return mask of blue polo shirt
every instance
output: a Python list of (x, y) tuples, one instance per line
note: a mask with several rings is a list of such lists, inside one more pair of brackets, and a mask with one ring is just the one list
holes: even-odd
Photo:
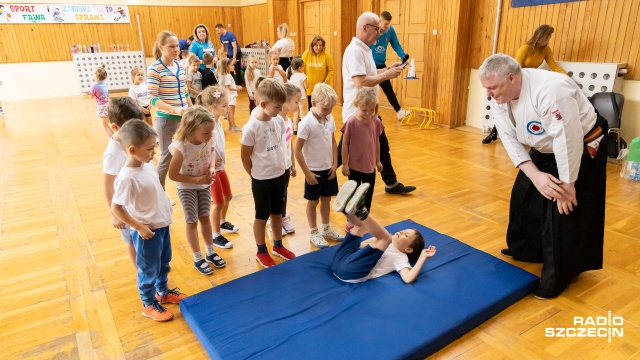
[(240, 45), (236, 38), (236, 36), (231, 32), (227, 30), (225, 35), (220, 35), (220, 42), (226, 47), (228, 56), (232, 56), (233, 54), (233, 47), (232, 45), (235, 41), (237, 49), (237, 53), (240, 53)]
[(187, 46), (187, 39), (180, 39), (179, 42), (179, 47), (181, 51), (186, 50), (188, 50), (189, 46), (188, 44)]
[[(192, 41), (191, 45), (189, 49), (190, 52), (196, 54), (199, 59), (203, 61), (203, 56), (205, 52), (209, 52), (213, 55), (215, 55), (215, 49), (212, 43), (211, 42), (207, 43), (195, 41)], [(200, 64), (200, 69), (205, 69), (205, 65), (204, 64)]]
[(386, 54), (389, 43), (400, 58), (404, 58), (405, 53), (400, 44), (393, 26), (390, 26), (389, 31), (386, 33), (381, 35), (377, 38), (375, 43), (370, 46), (376, 66), (380, 66), (385, 64), (386, 60)]

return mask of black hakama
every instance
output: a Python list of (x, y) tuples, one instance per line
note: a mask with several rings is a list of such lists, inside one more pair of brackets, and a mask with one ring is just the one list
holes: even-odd
[[(599, 116), (595, 126), (601, 126), (604, 137), (600, 143), (598, 152), (593, 159), (589, 154), (585, 143), (583, 150), (578, 177), (575, 183), (577, 204), (572, 212), (567, 215), (560, 214), (556, 203), (543, 197), (528, 177), (521, 170), (517, 175), (512, 191), (510, 205), (510, 216), (507, 234), (507, 244), (514, 260), (543, 263), (540, 290), (548, 297), (557, 296), (567, 287), (572, 278), (584, 271), (601, 269), (603, 262), (603, 247), (605, 208), (607, 147), (607, 128), (606, 120)], [(532, 148), (530, 154), (532, 161), (540, 171), (548, 173), (558, 178), (558, 170), (554, 154), (543, 154)]]

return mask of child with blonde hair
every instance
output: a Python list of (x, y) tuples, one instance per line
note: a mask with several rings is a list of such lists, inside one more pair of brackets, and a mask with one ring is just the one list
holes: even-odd
[[(209, 221), (211, 197), (210, 188), (211, 182), (215, 180), (215, 165), (214, 142), (212, 135), (215, 118), (205, 107), (197, 105), (185, 111), (179, 127), (175, 133), (174, 140), (169, 147), (172, 157), (169, 168), (169, 178), (176, 182), (179, 197), (184, 211), (187, 241), (193, 253), (194, 261), (194, 266), (202, 275), (210, 275), (213, 271), (208, 262), (219, 268), (225, 267), (226, 262), (215, 253), (213, 242), (211, 225)], [(207, 255), (203, 257), (199, 244), (197, 229), (199, 221), (205, 245)]]
[(229, 131), (234, 132), (239, 132), (243, 130), (235, 124), (235, 110), (237, 99), (237, 92), (242, 90), (241, 86), (236, 86), (234, 78), (231, 74), (234, 69), (234, 65), (231, 60), (233, 59), (224, 58), (220, 62), (220, 67), (218, 70), (218, 81), (221, 87), (225, 88), (229, 93), (229, 111), (227, 117), (229, 124)]
[(258, 68), (258, 59), (255, 55), (250, 55), (247, 60), (245, 75), (245, 84), (247, 91), (249, 99), (249, 108), (251, 113), (256, 106), (254, 94), (257, 79), (261, 76), (261, 72)]
[(269, 53), (270, 64), (268, 72), (268, 76), (277, 80), (283, 84), (287, 82), (287, 76), (283, 68), (279, 63), (280, 60), (279, 53), (273, 51)]
[[(316, 85), (312, 94), (312, 106), (311, 110), (300, 123), (295, 148), (295, 155), (301, 170), (305, 176), (305, 183), (304, 198), (308, 200), (306, 211), (308, 223), (311, 229), (310, 241), (319, 248), (324, 248), (329, 246), (325, 238), (336, 241), (343, 241), (343, 236), (330, 228), (330, 207), (331, 197), (338, 194), (338, 184), (336, 175), (337, 163), (337, 146), (334, 134), (336, 127), (334, 119), (331, 112), (337, 101), (337, 94), (330, 86), (322, 83)], [(319, 203), (322, 222), (321, 232), (318, 231), (316, 209)]]
[(282, 210), (285, 187), (285, 155), (282, 148), (285, 143), (285, 123), (278, 115), (282, 105), (286, 102), (287, 96), (284, 85), (274, 79), (267, 78), (259, 82), (255, 93), (259, 103), (243, 130), (241, 142), (241, 158), (245, 171), (252, 177), (252, 190), (255, 207), (255, 218), (253, 226), (254, 235), (257, 246), (257, 260), (264, 268), (276, 265), (268, 252), (265, 241), (265, 225), (270, 218), (271, 229), (274, 236), (272, 254), (286, 260), (296, 258), (294, 254), (283, 246), (281, 234), (282, 228)]
[[(357, 185), (364, 183), (371, 184), (364, 198), (364, 206), (370, 210), (372, 205), (372, 200), (376, 177), (375, 171), (382, 172), (382, 166), (380, 159), (380, 146), (379, 137), (384, 129), (382, 122), (378, 119), (377, 114), (378, 105), (375, 90), (369, 87), (362, 87), (358, 91), (352, 103), (357, 109), (356, 113), (345, 122), (341, 130), (343, 134), (342, 149), (342, 174), (355, 181)], [(348, 222), (345, 228), (347, 232), (354, 226)]]
[(198, 71), (200, 68), (200, 60), (194, 53), (188, 57), (188, 67), (189, 71), (187, 75), (187, 89), (188, 89), (192, 104), (195, 104), (195, 98), (199, 95), (203, 88), (202, 83), (202, 74)]
[(96, 100), (96, 116), (101, 119), (101, 123), (108, 137), (112, 137), (113, 132), (109, 126), (107, 110), (107, 105), (109, 98), (108, 86), (105, 82), (107, 75), (106, 67), (104, 64), (100, 67), (95, 69), (94, 74), (94, 80), (95, 82), (90, 89), (89, 95)]
[(148, 123), (151, 127), (153, 124), (151, 114), (151, 109), (150, 100), (148, 95), (147, 88), (145, 81), (145, 77), (144, 70), (138, 67), (134, 67), (131, 71), (132, 80), (132, 84), (129, 90), (129, 97), (135, 100), (140, 107), (144, 115), (144, 121)]
[[(301, 92), (305, 95), (308, 87), (306, 79), (308, 79), (304, 72), (305, 68), (305, 65), (302, 59), (296, 56), (291, 63), (291, 65), (288, 70), (288, 77), (290, 82), (299, 88)], [(294, 112), (293, 125), (297, 135), (298, 122), (305, 116), (305, 110), (304, 103), (299, 102), (297, 108), (288, 110)]]
[(213, 134), (215, 154), (215, 180), (211, 186), (211, 194), (213, 205), (210, 217), (213, 236), (213, 244), (218, 247), (227, 249), (233, 247), (233, 243), (229, 242), (222, 234), (222, 229), (229, 233), (235, 233), (239, 231), (239, 228), (228, 221), (226, 217), (230, 202), (232, 198), (232, 193), (229, 179), (225, 169), (226, 158), (225, 153), (225, 137), (220, 118), (227, 115), (229, 102), (227, 91), (219, 86), (212, 86), (207, 88), (200, 94), (196, 100), (198, 105), (204, 106), (213, 114), (214, 120)]

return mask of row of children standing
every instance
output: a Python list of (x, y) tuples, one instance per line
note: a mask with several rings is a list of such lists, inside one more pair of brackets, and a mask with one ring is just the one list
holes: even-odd
[[(187, 240), (194, 256), (194, 267), (206, 276), (213, 271), (210, 266), (223, 267), (226, 263), (214, 250), (214, 246), (229, 248), (233, 245), (221, 235), (220, 230), (225, 224), (231, 232), (238, 229), (224, 219), (231, 197), (230, 185), (224, 169), (224, 137), (220, 117), (225, 115), (233, 97), (223, 87), (207, 87), (197, 95), (196, 102), (204, 106), (192, 106), (184, 70), (176, 61), (178, 40), (172, 32), (164, 31), (159, 34), (155, 48), (156, 62), (149, 67), (147, 77), (149, 102), (156, 107), (156, 130), (141, 127), (136, 121), (109, 127), (116, 132), (121, 126), (125, 133), (112, 136), (111, 151), (119, 145), (126, 156), (126, 163), (107, 169), (108, 156), (105, 151), (105, 173), (109, 175), (113, 196), (106, 192), (113, 214), (114, 226), (123, 230), (123, 238), (130, 234), (130, 253), (138, 269), (138, 284), (143, 305), (143, 315), (162, 321), (170, 320), (173, 315), (162, 304), (177, 303), (186, 296), (177, 289), (168, 290), (166, 284), (171, 252), (168, 226), (171, 222), (171, 207), (163, 189), (167, 173), (176, 182), (187, 225)], [(333, 134), (336, 128), (331, 112), (337, 101), (335, 91), (326, 84), (316, 85), (312, 95), (312, 108), (301, 123), (294, 152), (292, 148), (293, 123), (285, 114), (299, 108), (299, 102), (304, 93), (300, 88), (291, 84), (285, 85), (274, 79), (255, 80), (251, 96), (257, 106), (243, 132), (241, 143), (241, 158), (245, 169), (252, 178), (252, 189), (255, 206), (254, 236), (258, 248), (257, 259), (264, 267), (276, 265), (268, 254), (265, 242), (265, 227), (270, 217), (273, 242), (272, 254), (285, 259), (295, 258), (294, 254), (283, 246), (281, 234), (287, 233), (286, 193), (289, 177), (296, 175), (295, 157), (305, 177), (305, 198), (307, 202), (307, 219), (311, 228), (311, 241), (320, 248), (328, 246), (325, 238), (341, 241), (343, 237), (331, 228), (329, 222), (330, 199), (337, 194), (337, 146)], [(157, 140), (160, 146), (161, 154), (155, 181), (150, 180), (148, 169)], [(131, 100), (129, 106), (139, 111), (139, 116), (124, 117), (125, 121), (131, 118), (145, 118), (139, 105)], [(205, 256), (200, 249), (197, 231), (199, 222), (205, 245)], [(319, 203), (323, 227), (318, 231), (316, 210)], [(113, 119), (127, 111), (113, 109)], [(155, 197), (151, 203), (142, 200), (142, 195)], [(212, 197), (214, 204), (213, 214), (209, 211)], [(125, 224), (131, 225), (131, 230), (124, 229)], [(155, 243), (152, 251), (145, 248)]]

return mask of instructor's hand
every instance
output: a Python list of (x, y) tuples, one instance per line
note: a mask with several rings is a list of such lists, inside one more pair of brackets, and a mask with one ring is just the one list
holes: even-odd
[(550, 174), (538, 171), (530, 178), (533, 184), (544, 197), (550, 200), (561, 198), (564, 191), (563, 187), (561, 185), (565, 183)]
[(563, 194), (560, 197), (556, 198), (558, 209), (560, 214), (564, 214), (568, 215), (569, 213), (573, 211), (573, 207), (578, 205), (577, 201), (575, 188), (573, 183), (564, 183), (560, 185), (563, 190)]

